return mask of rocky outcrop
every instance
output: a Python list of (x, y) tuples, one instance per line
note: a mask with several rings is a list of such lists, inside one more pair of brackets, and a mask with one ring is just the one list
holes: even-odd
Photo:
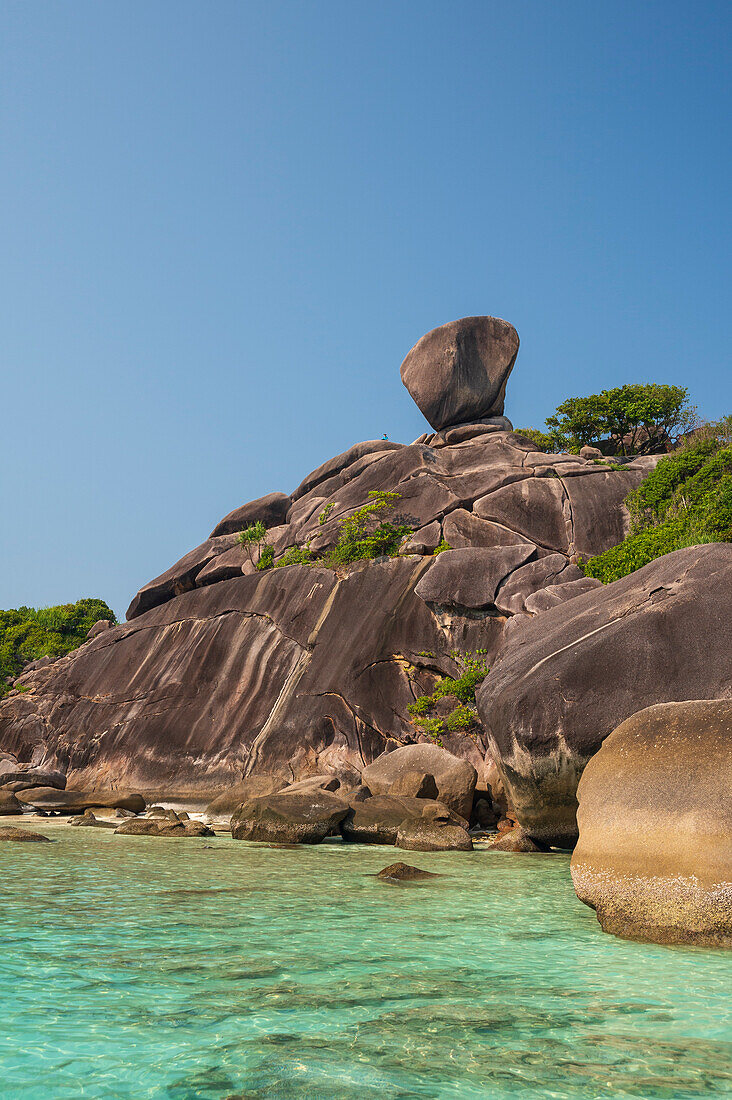
[(501, 773), (519, 821), (529, 835), (548, 844), (571, 847), (577, 839), (576, 794), (578, 781), (587, 763), (614, 728), (641, 708), (660, 702), (732, 696), (732, 544), (720, 543), (683, 549), (656, 560), (620, 581), (585, 593), (518, 623), (476, 696), (491, 753)]
[(514, 828), (504, 832), (491, 842), (490, 850), (515, 853), (534, 853), (549, 851), (548, 847), (533, 839), (522, 828)]
[(400, 371), (403, 383), (427, 420), (437, 430), (503, 414), (506, 383), (515, 362), (519, 346), (519, 339), (515, 329), (507, 322), (494, 317), (482, 316), (464, 318), (441, 326), (424, 335), (404, 359)]
[(572, 877), (578, 897), (595, 910), (603, 930), (625, 937), (662, 942), (732, 947), (732, 700), (663, 703), (640, 711), (618, 725), (586, 767), (578, 788), (579, 841), (572, 858)]
[(292, 502), (291, 497), (281, 492), (274, 492), (242, 506), (229, 513), (216, 525), (209, 538), (214, 539), (221, 536), (235, 535), (243, 529), (259, 522), (269, 529), (285, 523), (287, 514)]
[[(254, 777), (271, 776), (284, 786), (316, 775), (332, 775), (350, 788), (360, 783), (362, 771), (387, 749), (423, 740), (407, 709), (416, 697), (431, 693), (439, 677), (459, 673), (453, 654), (481, 651), (489, 664), (502, 648), (505, 628), (516, 615), (549, 614), (547, 604), (584, 595), (574, 555), (606, 549), (626, 531), (628, 518), (621, 498), (646, 475), (643, 462), (616, 472), (577, 456), (540, 454), (499, 415), (505, 381), (519, 342), (510, 326), (485, 317), (428, 335), (412, 366), (442, 347), (452, 365), (443, 380), (443, 405), (464, 421), (408, 446), (384, 440), (360, 442), (308, 474), (292, 494), (275, 493), (238, 508), (217, 525), (212, 536), (139, 591), (129, 607), (128, 621), (94, 635), (70, 656), (29, 666), (17, 683), (24, 689), (0, 701), (0, 750), (18, 764), (62, 771), (76, 790), (121, 785), (156, 795), (205, 798)], [(295, 545), (319, 554), (337, 543), (342, 521), (369, 502), (372, 490), (398, 493), (391, 520), (414, 529), (399, 558), (360, 563), (337, 570), (299, 565), (258, 572), (238, 542), (237, 529), (261, 519), (269, 528), (275, 563)], [(444, 745), (475, 767), (484, 786), (494, 771), (483, 729), (451, 732)], [(455, 548), (434, 556), (444, 538)]]
[(213, 799), (206, 808), (206, 817), (212, 820), (227, 818), (243, 803), (255, 798), (265, 796), (276, 793), (286, 786), (285, 780), (268, 775), (252, 776), (228, 788)]
[(376, 877), (383, 881), (390, 882), (398, 882), (422, 880), (440, 876), (433, 872), (429, 872), (402, 862), (397, 862), (384, 868), (378, 873)]
[(22, 813), (24, 808), (21, 802), (19, 802), (14, 792), (0, 790), (0, 816), (14, 816)]
[(166, 819), (133, 818), (123, 823), (115, 829), (115, 835), (121, 835), (188, 838), (193, 837), (211, 837), (216, 834), (210, 827), (199, 821), (193, 820), (180, 820), (173, 821)]
[(122, 809), (138, 813), (144, 811), (146, 803), (144, 797), (137, 793), (128, 791), (97, 791), (61, 790), (49, 787), (39, 787), (18, 792), (17, 799), (24, 807), (47, 812), (56, 812), (66, 814), (79, 814), (90, 808), (101, 808)]
[(351, 802), (349, 810), (340, 824), (340, 832), (345, 840), (354, 843), (396, 845), (400, 832), (409, 826), (414, 830), (421, 825), (433, 827), (453, 826), (466, 831), (467, 821), (450, 810), (443, 803), (436, 800), (398, 795), (375, 795), (362, 801)]
[(363, 781), (374, 795), (390, 795), (393, 787), (411, 773), (423, 773), (433, 778), (437, 801), (465, 820), (470, 818), (477, 779), (477, 773), (474, 767), (466, 761), (458, 758), (433, 744), (418, 744), (400, 748), (382, 755), (363, 771)]
[(4, 841), (13, 842), (28, 842), (32, 843), (43, 842), (49, 842), (50, 838), (38, 833), (22, 828), (10, 826), (0, 826), (0, 842)]
[(337, 828), (348, 812), (349, 808), (346, 802), (330, 792), (321, 791), (316, 793), (282, 793), (251, 800), (238, 808), (231, 818), (231, 832), (233, 839), (273, 843), (302, 844), (318, 844)]

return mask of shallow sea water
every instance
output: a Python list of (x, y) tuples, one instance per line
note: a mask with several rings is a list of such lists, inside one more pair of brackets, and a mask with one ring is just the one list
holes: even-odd
[[(521, 856), (490, 852), (423, 854), (334, 843), (296, 849), (261, 848), (223, 838), (187, 840), (115, 836), (109, 831), (42, 822), (54, 845), (0, 845), (1, 980), (0, 1093), (4, 1100), (99, 1100), (224, 1100), (228, 1097), (324, 1098), (547, 1098), (572, 1100), (617, 1097), (680, 1099), (732, 1095), (731, 961), (725, 952), (635, 944), (608, 937), (572, 892), (567, 855)], [(387, 885), (372, 875), (400, 858), (441, 875), (423, 884)]]

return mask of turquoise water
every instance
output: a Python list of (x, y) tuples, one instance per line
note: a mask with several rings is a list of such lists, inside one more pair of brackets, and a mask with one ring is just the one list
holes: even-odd
[[(732, 963), (724, 952), (632, 944), (606, 936), (572, 891), (566, 855), (422, 854), (330, 843), (314, 848), (278, 849), (251, 846), (225, 838), (181, 840), (113, 836), (112, 832), (44, 822), (42, 831), (57, 839), (54, 845), (0, 845), (0, 916), (2, 931), (0, 1062), (2, 1099), (223, 1100), (228, 1097), (383, 1098), (662, 1098), (675, 1099), (732, 1095), (732, 1033), (729, 1016)], [(442, 876), (422, 885), (390, 886), (371, 875), (401, 857)]]

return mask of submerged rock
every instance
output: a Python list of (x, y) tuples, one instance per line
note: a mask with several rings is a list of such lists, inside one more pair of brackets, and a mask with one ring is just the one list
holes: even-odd
[(50, 838), (38, 833), (18, 827), (8, 826), (0, 826), (0, 841), (21, 842), (50, 842)]
[(682, 943), (732, 947), (732, 698), (715, 701), (688, 701), (654, 705), (631, 716), (610, 734), (585, 768), (578, 789), (579, 840), (570, 864), (577, 897), (595, 910), (603, 930), (624, 937), (664, 943)]
[(169, 837), (208, 837), (216, 835), (210, 827), (199, 821), (194, 820), (180, 821), (173, 821), (163, 818), (133, 818), (116, 827), (115, 834), (122, 835)]
[(522, 828), (513, 828), (501, 833), (496, 840), (491, 842), (491, 850), (516, 853), (528, 853), (547, 852), (549, 847), (533, 839)]
[(392, 882), (397, 882), (421, 880), (433, 877), (440, 877), (437, 873), (426, 871), (403, 862), (398, 862), (384, 868), (378, 873), (376, 877), (383, 881)]

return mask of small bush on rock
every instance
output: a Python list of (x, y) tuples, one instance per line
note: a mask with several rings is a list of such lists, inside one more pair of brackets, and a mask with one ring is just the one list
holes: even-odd
[[(473, 735), (479, 725), (475, 697), (476, 688), (483, 680), (490, 669), (484, 659), (485, 649), (472, 653), (461, 654), (454, 651), (451, 655), (461, 669), (461, 674), (458, 678), (446, 677), (439, 678), (432, 693), (418, 698), (407, 708), (414, 723), (421, 731), (431, 737), (437, 744), (442, 745), (442, 734), (446, 732), (464, 732)], [(445, 717), (434, 717), (433, 713), (440, 700), (447, 697), (455, 698), (459, 704)]]
[(629, 574), (661, 556), (688, 546), (711, 542), (732, 540), (732, 452), (730, 423), (732, 418), (726, 417), (715, 425), (710, 425), (676, 451), (661, 459), (656, 468), (626, 500), (631, 516), (631, 531), (623, 542), (600, 555), (580, 564), (585, 574), (609, 583)]

